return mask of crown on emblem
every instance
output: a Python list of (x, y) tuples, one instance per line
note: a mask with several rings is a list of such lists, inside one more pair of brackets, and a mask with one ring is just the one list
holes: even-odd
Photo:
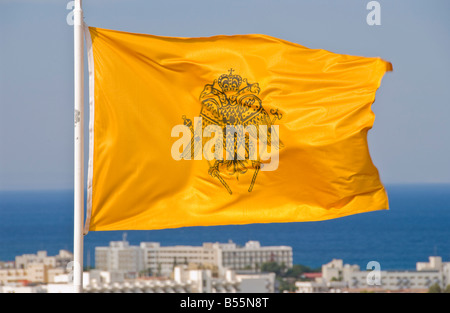
[(240, 86), (242, 82), (242, 77), (239, 75), (233, 75), (233, 69), (231, 69), (230, 68), (228, 76), (227, 74), (223, 74), (219, 77), (218, 82), (218, 84), (221, 88), (223, 92), (234, 91), (238, 91)]

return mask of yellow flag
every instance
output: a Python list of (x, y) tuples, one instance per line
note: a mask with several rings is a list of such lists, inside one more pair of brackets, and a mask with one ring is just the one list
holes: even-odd
[(89, 27), (87, 34), (90, 80), (90, 148), (86, 231), (119, 230), (142, 230), (215, 225), (317, 221), (388, 208), (387, 195), (369, 155), (367, 133), (375, 121), (371, 106), (385, 72), (392, 70), (391, 64), (381, 59), (338, 54), (318, 49), (311, 49), (279, 39), (263, 35), (216, 36), (205, 38), (178, 38), (129, 33)]

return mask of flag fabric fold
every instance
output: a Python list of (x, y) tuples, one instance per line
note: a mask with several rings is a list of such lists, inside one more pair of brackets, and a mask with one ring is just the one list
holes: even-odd
[(243, 35), (190, 38), (163, 37), (86, 27), (90, 81), (90, 134), (87, 217), (85, 231), (120, 230), (144, 230), (195, 226), (312, 221), (331, 219), (358, 213), (388, 209), (387, 194), (369, 154), (367, 132), (373, 127), (374, 117), (371, 107), (384, 74), (392, 69), (391, 64), (379, 58), (343, 55), (320, 49), (311, 49), (283, 40), (263, 35)]

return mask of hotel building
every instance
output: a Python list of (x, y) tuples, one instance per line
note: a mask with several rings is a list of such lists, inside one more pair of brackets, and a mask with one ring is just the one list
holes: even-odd
[(206, 267), (223, 274), (225, 269), (259, 271), (262, 264), (268, 262), (275, 262), (288, 268), (292, 268), (293, 260), (292, 248), (287, 246), (261, 246), (258, 241), (249, 241), (243, 247), (239, 246), (231, 241), (227, 243), (205, 243), (201, 246), (162, 246), (156, 242), (143, 242), (138, 246), (130, 246), (126, 240), (119, 242), (111, 242), (109, 247), (97, 247), (95, 251), (95, 260), (97, 269), (109, 271), (114, 270), (122, 270), (130, 272), (139, 272), (145, 270), (155, 275), (169, 276), (177, 265), (200, 264)]

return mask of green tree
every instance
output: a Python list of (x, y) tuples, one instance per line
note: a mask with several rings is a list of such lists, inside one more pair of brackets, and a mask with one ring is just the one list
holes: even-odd
[(280, 292), (287, 291), (292, 292), (296, 289), (295, 285), (295, 281), (300, 280), (304, 280), (303, 274), (309, 272), (316, 272), (321, 270), (319, 269), (312, 269), (307, 266), (299, 264), (295, 264), (292, 268), (287, 269), (285, 263), (279, 264), (276, 262), (267, 262), (260, 265), (260, 270), (264, 272), (271, 272), (276, 274), (277, 290)]
[(441, 293), (442, 291), (440, 286), (438, 286), (440, 285), (436, 283), (432, 285), (429, 288), (428, 293)]
[(261, 263), (260, 269), (264, 272), (274, 272), (277, 276), (286, 277), (301, 278), (304, 272), (305, 273), (311, 272), (320, 271), (320, 269), (311, 269), (310, 267), (303, 265), (299, 264), (295, 264), (292, 268), (287, 269), (285, 263), (279, 264), (276, 262), (267, 262), (262, 264)]
[(444, 291), (442, 292), (446, 293), (450, 293), (450, 285), (447, 285)]
[(282, 267), (276, 262), (266, 262), (261, 265), (261, 271), (266, 272), (272, 272), (276, 274), (276, 276), (280, 276), (280, 275), (282, 272)]
[(292, 268), (288, 269), (285, 274), (286, 277), (290, 277), (301, 278), (304, 273), (314, 272), (317, 271), (321, 271), (317, 269), (311, 269), (310, 267), (303, 265), (299, 264), (295, 264)]
[(278, 285), (278, 291), (281, 292), (287, 291), (290, 292), (294, 292), (296, 288), (295, 284), (295, 280), (294, 280), (291, 278), (287, 278), (277, 277)]
[(150, 276), (152, 275), (152, 271), (151, 268), (146, 268), (148, 269), (142, 270), (140, 271), (139, 274), (140, 277), (145, 277)]

